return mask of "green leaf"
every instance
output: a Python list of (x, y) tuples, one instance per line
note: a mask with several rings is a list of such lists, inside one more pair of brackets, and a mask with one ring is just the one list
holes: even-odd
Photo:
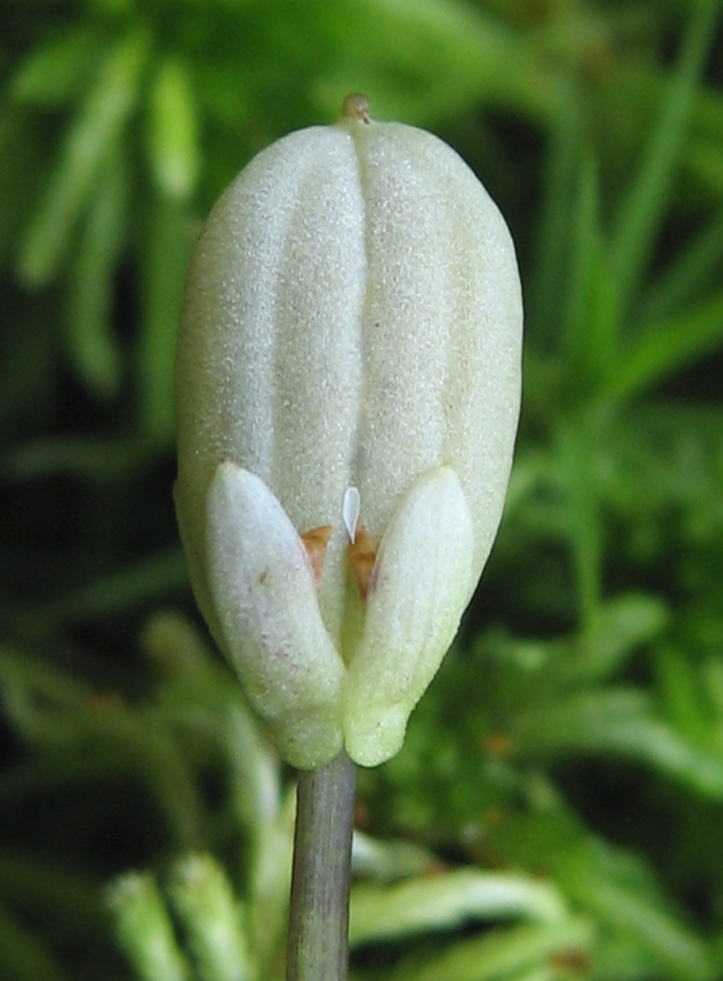
[(0, 648), (0, 681), (7, 712), (14, 726), (39, 754), (45, 754), (46, 780), (53, 784), (84, 778), (107, 779), (110, 774), (133, 774), (134, 778), (142, 777), (166, 819), (166, 833), (183, 847), (198, 847), (204, 819), (200, 790), (195, 782), (187, 752), (177, 740), (171, 724), (149, 712), (127, 710), (120, 702), (110, 701), (99, 709), (91, 690), (76, 683), (66, 674), (42, 664), (39, 659), (29, 660), (26, 652)]
[(653, 665), (665, 715), (678, 731), (683, 734), (694, 743), (703, 747), (710, 738), (710, 713), (706, 704), (697, 661), (690, 658), (687, 652), (679, 651), (666, 644), (656, 651)]
[(459, 927), (470, 921), (520, 916), (552, 922), (564, 920), (566, 912), (562, 898), (551, 885), (513, 873), (488, 873), (467, 869), (415, 877), (387, 887), (360, 885), (354, 889), (351, 906), (350, 941), (353, 945)]
[(721, 4), (719, 0), (700, 0), (693, 7), (675, 75), (638, 171), (630, 183), (627, 195), (618, 215), (612, 246), (612, 271), (621, 310), (627, 307), (647, 268), (653, 244), (661, 224), (668, 201), (668, 196), (681, 153), (698, 83), (716, 27)]
[(661, 273), (657, 281), (648, 291), (641, 314), (641, 323), (651, 325), (666, 320), (677, 311), (682, 313), (685, 305), (696, 305), (698, 296), (710, 285), (717, 285), (720, 277), (720, 270), (723, 266), (723, 210), (713, 216), (703, 230)]
[(255, 848), (248, 882), (249, 912), (251, 927), (252, 948), (257, 963), (264, 965), (272, 956), (282, 939), (288, 916), (288, 899), (290, 890), (295, 811), (295, 795), (293, 787), (285, 798), (275, 820), (267, 821), (255, 829)]
[(692, 139), (688, 152), (688, 160), (689, 168), (700, 183), (706, 187), (714, 200), (719, 199), (723, 189), (723, 155), (720, 144), (720, 134), (710, 136), (706, 139)]
[(87, 205), (94, 184), (109, 153), (118, 152), (124, 127), (135, 106), (141, 74), (148, 55), (148, 39), (144, 31), (134, 29), (123, 37), (108, 51), (101, 65), (95, 84), (69, 127), (49, 180), (22, 239), (18, 260), (18, 275), (28, 286), (44, 286), (54, 278), (71, 245), (78, 218)]
[(175, 431), (175, 388), (174, 371), (176, 344), (185, 282), (196, 230), (189, 215), (182, 205), (168, 199), (158, 199), (148, 213), (143, 256), (143, 293), (142, 330), (138, 348), (139, 397), (142, 428), (147, 439), (157, 446), (171, 445)]
[(354, 833), (352, 864), (353, 874), (377, 881), (388, 882), (411, 876), (429, 872), (437, 860), (433, 853), (413, 842), (400, 839), (383, 841), (372, 837), (357, 829)]
[(640, 395), (644, 390), (655, 386), (702, 357), (718, 348), (723, 342), (723, 294), (719, 294), (682, 316), (649, 329), (631, 341), (611, 372), (605, 386), (607, 395), (612, 399), (623, 401)]
[(11, 256), (17, 248), (17, 240), (28, 209), (34, 205), (36, 192), (32, 181), (28, 180), (28, 175), (36, 173), (41, 167), (46, 149), (43, 143), (43, 134), (32, 114), (22, 111), (7, 102), (0, 106), (0, 211), (2, 218), (0, 225), (0, 260), (5, 266), (7, 256)]
[(0, 946), (0, 968), (6, 981), (36, 981), (41, 978), (45, 981), (70, 981), (70, 975), (66, 974), (58, 964), (48, 945), (41, 937), (35, 934), (0, 905), (0, 935), (2, 939)]
[(138, 559), (128, 568), (115, 568), (104, 577), (98, 577), (84, 585), (71, 589), (53, 603), (46, 603), (43, 612), (51, 622), (55, 618), (61, 621), (80, 619), (85, 621), (107, 617), (145, 603), (158, 601), (172, 592), (186, 586), (188, 581), (185, 562), (179, 548), (172, 548), (152, 556)]
[(116, 269), (123, 242), (128, 198), (125, 174), (120, 159), (114, 159), (104, 171), (96, 188), (69, 277), (68, 343), (70, 357), (80, 375), (94, 394), (107, 399), (117, 394), (122, 375), (122, 356), (112, 323)]
[(625, 862), (625, 856), (602, 844), (587, 840), (578, 849), (574, 846), (554, 863), (554, 875), (566, 891), (592, 915), (602, 928), (606, 926), (629, 938), (635, 948), (652, 958), (653, 977), (660, 971), (664, 976), (696, 981), (712, 978), (712, 967), (710, 953), (704, 941), (666, 908), (647, 872), (638, 862)]
[(200, 164), (200, 151), (198, 143), (198, 130), (193, 93), (193, 85), (188, 65), (179, 58), (166, 57), (159, 66), (151, 83), (148, 150), (151, 169), (161, 192), (171, 198), (184, 199), (190, 196), (196, 185)]
[(99, 41), (98, 32), (86, 25), (80, 25), (53, 35), (47, 42), (38, 44), (21, 63), (10, 83), (10, 94), (17, 102), (55, 106), (65, 103), (77, 94), (86, 83), (98, 52)]
[(245, 929), (244, 908), (235, 896), (223, 869), (211, 856), (203, 854), (191, 854), (177, 862), (173, 870), (169, 891), (172, 904), (184, 928), (201, 978), (205, 981), (250, 981), (254, 976)]
[(108, 903), (115, 922), (115, 928), (122, 946), (142, 981), (192, 981), (192, 976), (176, 941), (171, 921), (163, 899), (151, 874), (130, 873), (115, 881), (108, 892)]
[(570, 217), (570, 245), (565, 268), (553, 285), (561, 280), (569, 281), (567, 302), (561, 304), (562, 322), (568, 383), (576, 403), (588, 403), (594, 394), (605, 395), (601, 385), (615, 360), (619, 324), (615, 290), (611, 285), (612, 279), (608, 245), (602, 229), (598, 165), (591, 149), (583, 148), (578, 172), (575, 176), (573, 205)]
[(571, 650), (566, 652), (562, 665), (562, 675), (566, 682), (578, 684), (599, 681), (608, 677), (623, 666), (625, 662), (642, 644), (656, 639), (670, 619), (667, 609), (658, 598), (641, 594), (628, 594), (607, 602), (600, 607), (591, 622), (571, 644)]
[(569, 544), (575, 568), (580, 616), (583, 624), (591, 623), (599, 608), (601, 592), (602, 526), (600, 483), (597, 472), (598, 458), (589, 452), (590, 442), (600, 430), (594, 419), (575, 419), (561, 426), (557, 436), (557, 462), (556, 473), (565, 497), (565, 511)]
[[(543, 175), (542, 201), (536, 227), (534, 262), (526, 287), (528, 328), (540, 344), (540, 337), (545, 347), (556, 349), (558, 345), (560, 309), (572, 305), (570, 296), (563, 294), (561, 303), (560, 288), (563, 283), (567, 289), (568, 273), (567, 264), (571, 238), (577, 226), (573, 223), (570, 187), (574, 184), (580, 153), (581, 125), (581, 108), (578, 88), (568, 79), (562, 79), (559, 84), (548, 134)], [(570, 289), (574, 292), (574, 276)]]
[(567, 962), (585, 962), (593, 941), (593, 928), (589, 920), (580, 917), (556, 923), (526, 925), (504, 930), (493, 931), (472, 939), (458, 940), (440, 954), (428, 953), (422, 962), (395, 970), (394, 981), (501, 981), (524, 981), (526, 977), (536, 978), (540, 976), (536, 972), (559, 960), (560, 970), (541, 975), (548, 981), (556, 981), (568, 976)]
[(716, 800), (723, 799), (723, 760), (708, 754), (690, 744), (655, 715), (650, 697), (640, 690), (619, 687), (595, 691), (577, 692), (538, 709), (529, 709), (514, 720), (510, 730), (510, 737), (517, 752), (524, 755), (552, 757), (586, 754), (600, 754), (641, 762), (677, 779), (697, 792)]

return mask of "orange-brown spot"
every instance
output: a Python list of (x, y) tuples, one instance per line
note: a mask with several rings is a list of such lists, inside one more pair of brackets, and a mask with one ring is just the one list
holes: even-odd
[(318, 583), (321, 577), (325, 557), (328, 544), (331, 538), (333, 531), (332, 525), (328, 524), (311, 529), (300, 536), (309, 557), (315, 579)]
[(379, 545), (378, 539), (362, 528), (358, 528), (356, 534), (354, 542), (349, 545), (349, 561), (362, 599), (366, 598)]
[(340, 119), (355, 119), (366, 123), (370, 123), (370, 105), (367, 96), (363, 93), (358, 92), (347, 95), (343, 102), (340, 115)]
[(484, 740), (484, 745), (488, 754), (494, 756), (504, 756), (509, 754), (512, 749), (512, 744), (510, 739), (505, 735), (498, 733), (489, 733)]
[(119, 710), (123, 704), (122, 696), (119, 693), (111, 691), (112, 692), (92, 693), (88, 696), (87, 703), (91, 711), (105, 713), (103, 712)]
[(549, 960), (551, 966), (557, 971), (565, 971), (578, 974), (584, 974), (589, 971), (590, 963), (590, 959), (586, 952), (575, 950), (564, 950), (552, 954)]
[(371, 825), (371, 818), (367, 804), (363, 801), (357, 799), (354, 804), (354, 827), (363, 830), (369, 830)]

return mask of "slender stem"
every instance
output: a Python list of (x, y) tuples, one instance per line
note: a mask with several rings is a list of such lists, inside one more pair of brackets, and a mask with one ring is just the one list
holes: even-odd
[(356, 767), (344, 751), (326, 766), (299, 774), (287, 960), (287, 981), (346, 981), (348, 974), (348, 929), (351, 847), (356, 776)]

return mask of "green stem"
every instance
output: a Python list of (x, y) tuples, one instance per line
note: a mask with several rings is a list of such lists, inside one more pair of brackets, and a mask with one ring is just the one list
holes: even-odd
[(287, 981), (344, 981), (348, 976), (348, 930), (351, 846), (356, 778), (356, 767), (344, 751), (326, 766), (299, 773), (287, 961)]

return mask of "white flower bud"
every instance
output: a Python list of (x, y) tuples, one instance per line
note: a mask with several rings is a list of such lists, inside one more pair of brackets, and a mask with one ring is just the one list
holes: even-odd
[(481, 184), (459, 157), (436, 137), (409, 126), (371, 122), (363, 97), (353, 96), (337, 125), (294, 132), (256, 156), (216, 204), (198, 244), (189, 275), (178, 355), (179, 520), (194, 590), (215, 638), (238, 671), (252, 703), (269, 726), (283, 756), (299, 767), (324, 764), (345, 744), (354, 760), (375, 766), (399, 750), (410, 713), (440, 664), (489, 555), (502, 513), (519, 411), (522, 307), (514, 247), (503, 219)]

